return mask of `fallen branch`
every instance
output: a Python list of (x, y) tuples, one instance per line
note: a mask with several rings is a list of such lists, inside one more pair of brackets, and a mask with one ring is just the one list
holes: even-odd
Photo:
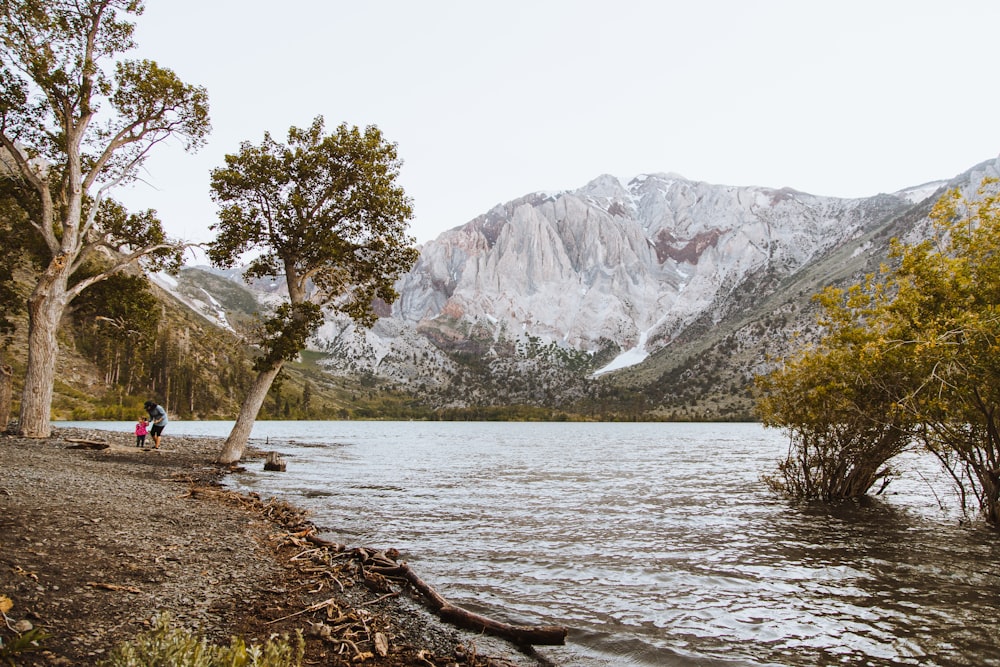
[(140, 594), (142, 591), (138, 587), (107, 583), (97, 582), (87, 582), (87, 585), (96, 588), (112, 591), (121, 591), (136, 594)]
[[(363, 547), (352, 548), (319, 537), (315, 526), (306, 520), (303, 512), (283, 502), (272, 500), (265, 503), (254, 493), (242, 495), (235, 492), (197, 487), (191, 490), (191, 497), (213, 497), (258, 512), (288, 531), (274, 537), (278, 546), (294, 545), (299, 551), (292, 560), (298, 562), (313, 560), (330, 569), (332, 579), (344, 593), (344, 585), (333, 573), (332, 561), (355, 561), (359, 571), (357, 575), (362, 584), (384, 594), (362, 606), (376, 603), (396, 595), (388, 585), (390, 578), (404, 585), (408, 584), (418, 591), (443, 621), (479, 633), (486, 633), (503, 638), (520, 646), (565, 644), (569, 629), (564, 626), (532, 626), (503, 623), (452, 605), (432, 587), (425, 582), (404, 563), (400, 564), (398, 551), (392, 548), (384, 551)], [(370, 653), (360, 651), (354, 643), (344, 638), (334, 638), (333, 632), (340, 632), (341, 627), (310, 623), (313, 627), (311, 633), (339, 642), (342, 648), (351, 643), (356, 658), (366, 658)], [(326, 608), (328, 616), (337, 598), (331, 598), (268, 622), (272, 624)], [(350, 624), (360, 623), (369, 637), (368, 641), (374, 641), (362, 616), (357, 616)], [(386, 648), (376, 641), (375, 648), (380, 655)], [(431, 665), (423, 656), (430, 654), (422, 650), (417, 657)]]
[(512, 641), (519, 644), (540, 645), (563, 645), (569, 630), (564, 626), (529, 626), (508, 624), (491, 619), (451, 604), (432, 587), (422, 580), (407, 564), (403, 563), (393, 568), (384, 568), (392, 571), (386, 572), (379, 568), (379, 574), (400, 574), (430, 602), (432, 608), (442, 619), (460, 627), (477, 632), (492, 634)]
[(305, 534), (305, 539), (309, 542), (318, 546), (329, 549), (335, 552), (343, 552), (348, 549), (345, 545), (323, 539), (315, 535), (315, 531)]
[(365, 602), (360, 603), (356, 606), (363, 607), (379, 603), (385, 600), (398, 596), (400, 594), (397, 592), (390, 592), (372, 600)]
[(316, 603), (298, 611), (269, 621), (266, 624), (268, 625), (292, 618), (308, 612), (316, 611), (323, 608), (327, 608), (336, 603), (336, 598), (329, 598), (329, 599)]

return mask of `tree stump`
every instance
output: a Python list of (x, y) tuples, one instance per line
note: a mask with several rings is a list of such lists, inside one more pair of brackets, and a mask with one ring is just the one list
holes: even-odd
[(267, 456), (264, 465), (264, 471), (271, 471), (286, 472), (286, 462), (277, 451), (270, 451)]

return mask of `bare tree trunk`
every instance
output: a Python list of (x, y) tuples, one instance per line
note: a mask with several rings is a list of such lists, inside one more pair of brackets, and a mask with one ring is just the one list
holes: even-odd
[(283, 364), (279, 362), (276, 366), (258, 373), (242, 405), (236, 421), (216, 462), (228, 465), (239, 461), (243, 454), (253, 426), (260, 409), (275, 378), (280, 371)]
[[(1000, 528), (1000, 499), (996, 487), (995, 481), (989, 489), (985, 491), (984, 496), (985, 501), (984, 506), (984, 512), (986, 520), (989, 524), (995, 528)], [(995, 471), (992, 477), (997, 477)]]
[(60, 254), (51, 263), (29, 299), (28, 359), (22, 395), (18, 429), (21, 436), (44, 438), (51, 434), (51, 407), (54, 390), (55, 368), (58, 350), (57, 331), (67, 301), (66, 288), (68, 277), (67, 258)]
[(0, 432), (5, 432), (9, 423), (10, 417), (12, 394), (12, 382), (13, 370), (11, 366), (4, 364), (0, 366)]
[(967, 470), (971, 470), (969, 477), (974, 477), (979, 483), (981, 490), (977, 495), (984, 518), (993, 528), (1000, 528), (1000, 469), (993, 464), (995, 457), (991, 455), (985, 455), (978, 460), (973, 460), (972, 457), (965, 458)]

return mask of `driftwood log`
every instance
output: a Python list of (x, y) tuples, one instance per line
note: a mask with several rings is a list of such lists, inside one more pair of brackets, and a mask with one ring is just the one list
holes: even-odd
[(107, 442), (103, 441), (83, 439), (79, 438), (66, 438), (67, 442), (78, 443), (67, 448), (72, 449), (89, 449), (100, 450), (109, 448), (110, 446)]
[[(517, 625), (500, 622), (451, 604), (431, 586), (425, 582), (405, 563), (400, 563), (393, 559), (397, 552), (374, 552), (368, 549), (356, 548), (354, 554), (368, 570), (378, 576), (403, 579), (422, 595), (431, 609), (443, 620), (461, 628), (500, 637), (520, 645), (564, 645), (569, 628), (563, 626), (537, 626)], [(305, 537), (310, 543), (340, 551), (345, 550), (344, 546), (319, 538), (310, 532)]]
[[(192, 496), (221, 496), (244, 506), (254, 506), (267, 517), (279, 523), (292, 532), (287, 536), (292, 544), (311, 547), (305, 551), (329, 566), (330, 555), (334, 554), (354, 560), (359, 568), (363, 584), (375, 590), (386, 591), (390, 595), (398, 594), (390, 591), (391, 582), (407, 584), (420, 593), (423, 600), (444, 621), (465, 629), (497, 636), (523, 647), (534, 645), (563, 645), (568, 634), (568, 628), (564, 626), (532, 626), (503, 623), (452, 605), (432, 587), (425, 582), (405, 563), (398, 562), (399, 552), (393, 548), (383, 551), (365, 547), (350, 548), (346, 545), (318, 537), (315, 526), (305, 520), (303, 512), (285, 503), (273, 501), (264, 504), (255, 494), (243, 496), (234, 492), (200, 487), (191, 489)], [(312, 606), (302, 612), (313, 611)]]
[(499, 636), (519, 644), (538, 645), (563, 645), (569, 630), (563, 626), (536, 626), (516, 625), (500, 622), (451, 604), (434, 589), (420, 578), (405, 562), (394, 568), (375, 569), (385, 576), (396, 575), (404, 578), (429, 601), (430, 605), (438, 614), (441, 619), (468, 630)]

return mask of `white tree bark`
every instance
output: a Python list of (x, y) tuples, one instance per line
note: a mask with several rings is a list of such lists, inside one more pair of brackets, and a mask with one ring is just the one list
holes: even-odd
[(68, 302), (67, 287), (70, 267), (65, 255), (58, 255), (47, 268), (28, 301), (29, 326), (28, 337), (28, 357), (21, 403), (18, 428), (19, 434), (26, 437), (46, 438), (51, 434), (51, 407), (54, 388), (56, 358), (58, 351), (57, 333), (60, 321)]
[(280, 371), (283, 364), (279, 362), (275, 367), (259, 372), (252, 385), (245, 400), (242, 405), (236, 421), (229, 435), (217, 460), (221, 464), (227, 465), (239, 462), (244, 452), (254, 424), (260, 409), (275, 378)]

